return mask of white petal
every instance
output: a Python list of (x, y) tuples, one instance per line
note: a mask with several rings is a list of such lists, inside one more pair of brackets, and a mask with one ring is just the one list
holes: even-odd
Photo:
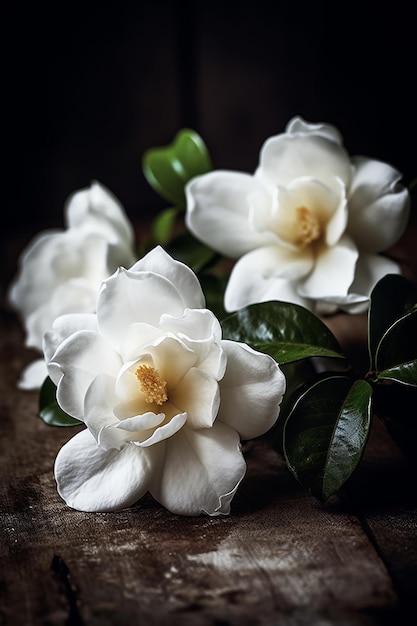
[(173, 416), (173, 420), (167, 428), (161, 426), (165, 419), (165, 413), (156, 414), (152, 412), (147, 412), (126, 419), (109, 424), (101, 429), (98, 438), (99, 445), (105, 449), (115, 448), (119, 449), (128, 443), (133, 443), (141, 447), (147, 447), (164, 439), (182, 427), (186, 420), (186, 414), (178, 414)]
[(40, 389), (40, 388), (48, 375), (47, 367), (44, 359), (39, 359), (34, 361), (24, 368), (21, 374), (20, 378), (17, 385), (19, 389), (25, 390), (29, 390)]
[(309, 123), (299, 116), (294, 116), (288, 123), (286, 127), (286, 132), (290, 134), (300, 133), (309, 134), (318, 134), (323, 136), (340, 144), (342, 144), (342, 137), (338, 129), (333, 125), (326, 123)]
[(257, 232), (251, 226), (249, 218), (251, 212), (264, 209), (270, 205), (271, 197), (262, 184), (251, 175), (235, 172), (217, 170), (194, 178), (186, 186), (187, 205), (186, 222), (188, 228), (196, 237), (217, 251), (229, 257), (238, 257), (250, 250), (271, 241), (270, 235)]
[(72, 235), (73, 241), (73, 253), (77, 255), (78, 267), (74, 267), (71, 273), (67, 278), (83, 278), (93, 286), (96, 293), (100, 285), (101, 281), (108, 277), (118, 266), (109, 268), (107, 262), (109, 246), (109, 238), (99, 233), (96, 224), (94, 224), (94, 229), (91, 233), (90, 228), (84, 227), (84, 232), (72, 231), (68, 231), (68, 236)]
[(340, 239), (345, 232), (348, 220), (348, 209), (345, 186), (341, 180), (337, 179), (337, 183), (339, 187), (340, 194), (337, 202), (336, 209), (328, 222), (325, 237), (325, 243), (329, 246), (335, 245)]
[(116, 511), (128, 507), (134, 503), (147, 492), (153, 468), (160, 462), (159, 451), (155, 448), (146, 452), (133, 445), (127, 445), (121, 450), (103, 450), (98, 447), (91, 433), (86, 429), (76, 435), (65, 444), (58, 453), (55, 463), (55, 474), (58, 492), (70, 507), (81, 511), (96, 512)]
[(314, 268), (310, 275), (300, 283), (298, 290), (301, 295), (312, 300), (318, 300), (322, 298), (332, 299), (334, 297), (346, 296), (353, 281), (358, 252), (350, 237), (344, 236), (335, 247), (322, 247), (318, 252)]
[[(12, 305), (26, 317), (40, 306), (49, 296), (51, 288), (51, 284), (55, 285), (55, 264), (56, 256), (60, 253), (65, 236), (63, 231), (52, 230), (39, 233), (28, 245), (24, 250), (19, 259), (19, 272), (9, 288), (8, 298)], [(43, 267), (42, 276), (39, 276), (39, 267)]]
[(194, 431), (184, 427), (177, 435), (166, 442), (166, 449), (163, 466), (159, 474), (154, 474), (150, 490), (154, 498), (174, 514), (195, 516), (204, 513), (211, 515), (229, 514), (230, 510), (230, 503), (246, 471), (246, 465), (240, 450), (239, 437), (236, 431), (222, 423), (216, 421), (212, 428)]
[(369, 306), (369, 299), (362, 295), (350, 293), (344, 296), (335, 296), (331, 298), (324, 298), (316, 303), (316, 307), (313, 311), (318, 315), (331, 315), (335, 313), (339, 310), (354, 314), (365, 312)]
[(52, 358), (51, 364), (55, 364), (59, 366), (63, 375), (58, 384), (57, 401), (64, 411), (78, 419), (83, 419), (84, 410), (83, 405), (87, 389), (97, 374), (104, 373), (116, 378), (121, 365), (120, 357), (102, 338), (99, 334), (92, 331), (79, 331), (72, 335), (60, 345)]
[(349, 204), (349, 232), (360, 249), (372, 252), (377, 252), (385, 250), (393, 245), (403, 234), (408, 221), (410, 201), (407, 189), (400, 183), (401, 175), (397, 170), (385, 163), (364, 158), (356, 157), (353, 161), (355, 168), (350, 191)]
[(130, 434), (149, 430), (161, 425), (165, 418), (164, 413), (156, 414), (152, 412), (146, 412), (146, 413), (122, 420), (118, 422), (114, 425), (114, 429), (121, 431), (123, 431), (130, 436), (130, 441), (133, 440)]
[(269, 246), (250, 252), (237, 261), (231, 272), (225, 293), (225, 307), (227, 311), (234, 311), (254, 303), (272, 300), (277, 300), (293, 302), (302, 305), (307, 305), (306, 299), (296, 293), (295, 289), (296, 281), (307, 274), (313, 266), (313, 256), (311, 248), (307, 247), (299, 251), (276, 246)]
[(135, 441), (135, 444), (141, 447), (147, 447), (152, 446), (165, 440), (169, 440), (182, 429), (187, 420), (187, 412), (182, 413), (178, 413), (171, 418), (168, 422), (157, 428), (154, 431), (149, 437), (140, 441)]
[(381, 255), (362, 253), (359, 257), (356, 268), (355, 278), (351, 286), (350, 291), (351, 295), (358, 295), (362, 296), (362, 303), (357, 304), (348, 302), (340, 307), (341, 309), (351, 313), (357, 313), (367, 311), (369, 304), (369, 297), (372, 290), (378, 281), (388, 274), (400, 274), (401, 272), (399, 265), (388, 258)]
[(187, 310), (182, 318), (173, 318), (170, 316), (163, 316), (161, 320), (161, 326), (168, 332), (176, 334), (186, 347), (190, 349), (196, 356), (195, 366), (209, 374), (218, 380), (223, 376), (226, 363), (226, 358), (219, 344), (221, 337), (221, 329), (220, 324), (212, 312), (205, 309)]
[[(82, 277), (89, 282), (94, 282), (94, 288), (124, 261), (133, 262), (133, 229), (122, 210), (111, 198), (109, 193), (101, 185), (93, 184), (90, 190), (75, 193), (69, 203), (70, 218), (67, 231), (59, 230), (43, 231), (29, 243), (19, 261), (19, 273), (10, 290), (10, 299), (25, 317), (32, 313), (52, 297), (55, 289), (69, 280)], [(72, 306), (71, 311), (81, 310), (76, 306)], [(49, 328), (44, 323), (44, 331)]]
[(339, 178), (346, 185), (350, 183), (351, 173), (351, 167), (349, 158), (343, 147), (337, 143), (320, 134), (300, 134), (282, 134), (268, 139), (263, 145), (260, 156), (260, 162), (256, 175), (259, 179), (267, 181), (272, 185), (286, 186), (295, 178), (306, 176), (319, 180), (330, 188), (334, 183), (335, 179)]
[(193, 271), (183, 263), (173, 259), (162, 247), (157, 246), (131, 267), (131, 271), (144, 271), (162, 275), (174, 285), (182, 299), (183, 304), (183, 308), (205, 308), (205, 298), (198, 280)]
[(221, 339), (221, 328), (219, 322), (212, 312), (207, 309), (187, 309), (181, 317), (175, 317), (166, 314), (161, 317), (160, 328), (167, 332), (171, 332), (195, 341), (210, 339), (217, 340)]
[[(118, 399), (116, 404), (121, 404), (120, 410), (123, 412), (118, 416), (122, 419), (140, 412), (145, 411), (146, 403), (144, 396), (140, 390), (141, 388), (136, 373), (139, 366), (144, 365), (154, 368), (156, 366), (152, 357), (149, 353), (144, 353), (141, 357), (130, 362), (124, 363), (120, 369), (116, 379), (115, 388), (115, 392)], [(130, 404), (129, 414), (125, 413), (125, 409), (123, 408), (126, 404)], [(149, 403), (146, 409), (149, 410)]]
[(171, 281), (160, 275), (143, 271), (137, 272), (120, 269), (117, 273), (104, 282), (98, 298), (97, 309), (98, 326), (102, 334), (116, 350), (120, 350), (124, 337), (124, 333), (131, 324), (140, 322), (158, 326), (161, 317), (165, 312), (175, 316), (183, 315), (184, 308), (182, 298), (175, 286)]
[(90, 187), (78, 191), (72, 194), (68, 199), (64, 208), (66, 222), (69, 228), (75, 228), (84, 225), (88, 219), (94, 218), (97, 224), (101, 223), (106, 224), (118, 233), (118, 237), (130, 243), (133, 242), (134, 237), (133, 228), (119, 200), (103, 185), (96, 181), (93, 181)]
[[(163, 404), (164, 413), (155, 412), (160, 406), (153, 403), (147, 403), (144, 398), (136, 397), (132, 399), (120, 402), (114, 405), (113, 410), (114, 415), (119, 421), (124, 422), (128, 420), (133, 420), (140, 417), (140, 418), (145, 415), (162, 415), (162, 421), (164, 420), (167, 407), (167, 401)], [(178, 410), (174, 410), (170, 411), (170, 416), (171, 416), (179, 412)], [(145, 430), (149, 428), (148, 426), (144, 426)], [(114, 422), (114, 426), (118, 422)]]
[(94, 312), (95, 308), (95, 304), (97, 295), (97, 289), (83, 279), (69, 281), (61, 284), (54, 289), (45, 300), (45, 302), (34, 311), (26, 320), (26, 328), (27, 334), (26, 345), (37, 348), (42, 348), (43, 338), (44, 334), (52, 328), (54, 320), (59, 316), (70, 313)]
[(169, 394), (170, 400), (188, 414), (188, 423), (191, 428), (195, 429), (211, 427), (218, 413), (220, 398), (218, 381), (197, 368), (192, 368), (186, 374), (174, 390)]
[[(149, 354), (153, 361), (153, 365), (158, 371), (162, 379), (166, 381), (169, 389), (175, 388), (178, 383), (191, 367), (195, 366), (198, 362), (198, 355), (177, 337), (166, 336), (155, 345), (147, 347), (146, 354)], [(133, 372), (138, 367), (135, 364)]]
[(226, 352), (228, 357), (226, 373), (220, 384), (221, 401), (218, 419), (227, 424), (239, 432), (242, 439), (249, 439), (257, 437), (268, 431), (274, 424), (279, 414), (280, 406), (286, 387), (285, 377), (275, 360), (269, 356), (255, 351), (246, 345), (236, 342), (223, 340), (222, 345)]
[(89, 314), (81, 313), (73, 313), (57, 317), (53, 322), (51, 330), (45, 333), (43, 341), (43, 348), (45, 359), (48, 363), (60, 344), (70, 336), (80, 330), (88, 330), (97, 331), (97, 319), (94, 313)]
[(347, 208), (344, 185), (338, 178), (334, 180), (331, 188), (319, 181), (308, 177), (295, 178), (287, 187), (278, 187), (276, 213), (273, 217), (275, 231), (279, 238), (295, 246), (300, 246), (299, 236), (297, 210), (305, 207), (313, 217), (317, 220), (321, 233), (325, 234), (326, 243), (333, 245), (340, 237), (345, 229), (347, 221)]
[(144, 352), (149, 345), (156, 345), (163, 338), (165, 334), (161, 329), (150, 324), (138, 322), (130, 325), (127, 329), (123, 337), (120, 348), (120, 352), (125, 362), (137, 360)]
[(115, 417), (113, 408), (118, 402), (115, 392), (115, 379), (107, 374), (99, 373), (92, 381), (85, 393), (83, 410), (84, 422), (97, 441), (101, 429), (118, 421)]
[(11, 289), (10, 296), (14, 304), (22, 313), (26, 323), (27, 345), (40, 349), (42, 345), (42, 336), (51, 326), (54, 319), (59, 315), (75, 312), (91, 312), (95, 311), (98, 290), (102, 281), (116, 268), (121, 259), (126, 258), (126, 246), (114, 246), (101, 234), (97, 232), (91, 231), (80, 232), (76, 229), (53, 235), (46, 234), (38, 239), (25, 256), (25, 261), (18, 279)]
[(223, 376), (225, 371), (227, 358), (219, 342), (215, 342), (209, 339), (207, 340), (198, 342), (186, 341), (198, 358), (196, 365), (200, 371), (204, 371), (208, 375), (216, 380), (220, 380)]

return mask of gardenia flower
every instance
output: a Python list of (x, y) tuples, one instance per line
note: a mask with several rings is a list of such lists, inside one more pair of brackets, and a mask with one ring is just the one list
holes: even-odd
[(45, 334), (45, 356), (51, 378), (57, 386), (57, 402), (65, 412), (84, 423), (86, 427), (63, 446), (56, 457), (55, 470), (58, 492), (70, 507), (84, 511), (112, 511), (130, 506), (149, 491), (156, 500), (174, 513), (188, 515), (229, 513), (230, 503), (245, 472), (245, 463), (240, 447), (240, 439), (255, 438), (270, 429), (276, 420), (285, 386), (285, 379), (277, 363), (269, 356), (256, 352), (245, 344), (222, 340), (219, 322), (211, 312), (204, 308), (204, 297), (197, 279), (191, 270), (157, 247), (128, 270), (121, 268), (102, 284), (98, 297), (96, 314), (70, 314), (56, 319), (53, 330)]
[[(60, 315), (71, 312), (94, 312), (97, 294), (102, 281), (113, 273), (119, 265), (131, 266), (135, 259), (133, 247), (134, 236), (133, 229), (119, 201), (101, 184), (93, 182), (89, 188), (75, 192), (67, 201), (64, 212), (66, 229), (43, 231), (32, 240), (21, 256), (19, 271), (9, 290), (9, 300), (20, 314), (26, 331), (26, 346), (42, 351), (43, 334), (50, 329), (55, 318)], [(48, 374), (43, 359), (34, 362), (24, 371), (20, 386), (24, 388), (38, 388)]]
[(238, 259), (231, 272), (225, 294), (225, 309), (232, 311), (257, 302), (272, 300), (290, 301), (304, 306), (319, 314), (334, 312), (338, 309), (355, 313), (367, 310), (371, 289), (386, 273), (400, 273), (398, 264), (379, 254), (393, 245), (404, 232), (408, 218), (409, 206), (409, 193), (399, 182), (401, 174), (388, 164), (363, 157), (349, 157), (343, 146), (339, 132), (332, 125), (308, 123), (296, 116), (289, 122), (285, 133), (269, 138), (262, 147), (259, 165), (254, 175), (228, 171), (214, 171), (192, 179), (186, 187), (187, 203), (186, 223), (189, 229), (197, 238), (224, 255)]

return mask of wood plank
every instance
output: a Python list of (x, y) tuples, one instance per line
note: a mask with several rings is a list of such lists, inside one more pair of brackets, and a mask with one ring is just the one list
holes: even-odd
[(170, 514), (147, 496), (132, 508), (117, 513), (89, 514), (70, 510), (57, 495), (52, 470), (54, 459), (59, 448), (75, 430), (49, 428), (36, 418), (37, 393), (17, 391), (15, 384), (20, 369), (32, 354), (22, 347), (22, 332), (13, 316), (4, 315), (2, 321), (2, 356), (0, 365), (2, 508), (1, 546), (1, 614), (4, 625), (69, 624), (115, 625), (120, 624), (269, 624), (275, 619), (286, 625), (379, 624), (398, 612), (398, 599), (387, 568), (353, 510), (346, 509), (343, 499), (325, 508), (304, 493), (289, 474), (281, 458), (262, 441), (247, 444), (248, 473), (234, 501), (232, 514), (225, 518), (184, 518)]
[[(402, 610), (410, 620), (412, 614), (417, 620), (417, 610), (415, 602), (415, 594), (417, 587), (417, 494), (415, 489), (417, 470), (415, 459), (406, 456), (394, 442), (382, 421), (375, 419), (372, 435), (358, 471), (351, 479), (348, 486), (349, 499), (370, 538), (374, 543), (392, 578), (394, 587), (401, 601)], [(407, 406), (404, 410), (413, 410)]]

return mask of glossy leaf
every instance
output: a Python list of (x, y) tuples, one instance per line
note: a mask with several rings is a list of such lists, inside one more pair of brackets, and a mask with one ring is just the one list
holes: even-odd
[(361, 458), (369, 435), (371, 420), (371, 404), (372, 388), (366, 381), (360, 380), (355, 381), (350, 378), (342, 376), (323, 379), (312, 386), (297, 401), (286, 422), (284, 429), (283, 444), (285, 457), (289, 468), (302, 485), (311, 493), (322, 501), (337, 493), (356, 468)]
[(268, 354), (281, 364), (288, 363), (311, 357), (322, 357), (343, 358), (341, 349), (335, 337), (324, 323), (316, 316), (308, 310), (298, 305), (284, 302), (273, 301), (248, 306), (227, 317), (222, 323), (224, 338), (244, 342), (257, 350)]
[(47, 376), (40, 390), (39, 399), (39, 417), (47, 424), (51, 426), (58, 426), (62, 427), (73, 426), (79, 426), (81, 422), (73, 418), (64, 412), (59, 406), (56, 401), (56, 387), (50, 378)]
[(391, 326), (382, 338), (377, 349), (376, 356), (377, 379), (388, 379), (408, 385), (417, 386), (417, 310), (401, 318)]
[(285, 423), (288, 417), (299, 398), (303, 395), (305, 391), (322, 378), (322, 375), (318, 374), (313, 359), (306, 359), (298, 361), (279, 365), (285, 377), (286, 381), (286, 390), (280, 406), (280, 410), (279, 415), (272, 429), (267, 433), (267, 437), (273, 447), (279, 454), (283, 455), (283, 432)]
[(389, 368), (378, 373), (378, 379), (385, 380), (390, 380), (407, 385), (417, 387), (417, 359)]
[(185, 208), (186, 203), (184, 189), (187, 182), (197, 175), (206, 173), (212, 169), (212, 165), (209, 153), (202, 139), (195, 131), (188, 129), (183, 129), (176, 134), (172, 143), (166, 146), (148, 149), (143, 155), (142, 166), (143, 172), (147, 180), (154, 190), (164, 198), (178, 207)]
[(368, 316), (368, 341), (371, 370), (377, 369), (376, 360), (376, 354), (380, 343), (383, 337), (390, 327), (400, 319), (416, 309), (417, 305), (417, 288), (411, 282), (401, 275), (387, 275), (375, 285), (370, 297), (370, 306)]

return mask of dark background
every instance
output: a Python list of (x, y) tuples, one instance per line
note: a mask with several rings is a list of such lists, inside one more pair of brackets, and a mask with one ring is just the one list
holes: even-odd
[(133, 222), (145, 221), (166, 205), (147, 184), (141, 170), (141, 156), (147, 148), (169, 143), (181, 127), (192, 127), (200, 133), (209, 148), (215, 167), (252, 171), (256, 168), (260, 146), (268, 136), (282, 132), (290, 118), (298, 114), (313, 122), (332, 122), (342, 132), (348, 152), (386, 160), (401, 170), (407, 183), (417, 176), (416, 83), (416, 12), (412, 2), (397, 1), (383, 6), (381, 2), (226, 2), (157, 1), (113, 4), (99, 6), (92, 3), (14, 4), (4, 10), (5, 48), (3, 58), (6, 112), (4, 116), (6, 172), (4, 179), (2, 249), (5, 253), (18, 234), (21, 247), (40, 229), (63, 226), (63, 204), (70, 193), (98, 179), (120, 199)]

